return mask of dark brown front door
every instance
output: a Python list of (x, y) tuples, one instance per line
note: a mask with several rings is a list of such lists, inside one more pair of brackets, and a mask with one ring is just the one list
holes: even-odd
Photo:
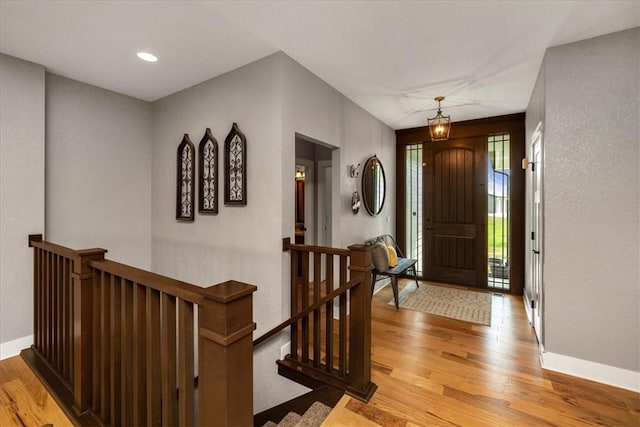
[(424, 277), (429, 280), (480, 287), (487, 287), (487, 254), (485, 240), (486, 192), (484, 187), (485, 179), (485, 165), (486, 137), (459, 139), (460, 140), (430, 143), (426, 145), (424, 185), (426, 190), (425, 213), (425, 261)]

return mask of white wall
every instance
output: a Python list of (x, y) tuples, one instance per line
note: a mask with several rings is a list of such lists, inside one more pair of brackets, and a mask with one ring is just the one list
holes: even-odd
[(149, 103), (56, 75), (47, 73), (46, 82), (46, 211), (47, 240), (76, 249), (99, 247), (107, 249), (109, 259), (148, 269), (151, 265), (151, 147), (150, 130), (151, 108)]
[(45, 135), (44, 99), (45, 95), (45, 70), (42, 66), (0, 54), (0, 358), (8, 357), (31, 344), (29, 336), (33, 334), (33, 271), (32, 249), (28, 248), (28, 235), (44, 233), (45, 159), (44, 153)]
[(639, 125), (640, 28), (548, 49), (544, 63), (544, 222), (545, 349), (549, 352), (624, 370), (640, 372), (640, 193), (639, 186), (640, 130)]

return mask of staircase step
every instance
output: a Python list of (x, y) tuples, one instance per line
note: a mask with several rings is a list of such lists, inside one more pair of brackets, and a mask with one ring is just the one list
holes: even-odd
[(302, 416), (296, 413), (292, 412), (289, 412), (280, 422), (277, 426), (280, 427), (296, 427), (302, 418)]
[(300, 420), (296, 426), (297, 427), (317, 427), (321, 425), (323, 421), (327, 418), (332, 409), (320, 402), (315, 402), (305, 413)]
[(296, 398), (264, 411), (254, 416), (254, 426), (264, 426), (267, 422), (272, 421), (273, 425), (269, 424), (269, 427), (277, 426), (279, 421), (283, 419), (287, 413), (292, 412), (303, 414), (316, 402), (321, 402), (331, 408), (338, 402), (343, 395), (343, 391), (325, 385)]

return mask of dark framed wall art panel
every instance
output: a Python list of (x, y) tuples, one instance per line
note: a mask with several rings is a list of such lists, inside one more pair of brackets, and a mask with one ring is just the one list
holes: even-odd
[(245, 136), (240, 130), (237, 123), (233, 123), (232, 127), (225, 140), (225, 205), (236, 206), (245, 206), (247, 203), (247, 166), (246, 162), (247, 156), (247, 145)]
[(204, 135), (199, 144), (199, 152), (198, 189), (199, 191), (198, 202), (199, 213), (208, 214), (218, 214), (218, 144), (210, 129), (211, 128), (207, 128)]
[(195, 147), (189, 138), (188, 134), (184, 134), (183, 138), (177, 149), (177, 170), (176, 207), (176, 219), (183, 221), (194, 221), (195, 195)]

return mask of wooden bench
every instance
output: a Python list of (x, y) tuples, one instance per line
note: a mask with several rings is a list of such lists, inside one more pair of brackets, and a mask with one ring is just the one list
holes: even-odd
[(374, 245), (379, 239), (383, 240), (385, 244), (389, 244), (393, 246), (398, 256), (396, 266), (390, 267), (385, 271), (380, 271), (374, 268), (372, 271), (373, 276), (372, 285), (372, 296), (376, 281), (386, 277), (390, 277), (396, 309), (399, 309), (399, 296), (397, 280), (398, 276), (412, 272), (416, 285), (419, 287), (417, 279), (416, 266), (417, 260), (403, 257), (404, 255), (391, 235), (386, 234), (366, 241), (365, 245)]

